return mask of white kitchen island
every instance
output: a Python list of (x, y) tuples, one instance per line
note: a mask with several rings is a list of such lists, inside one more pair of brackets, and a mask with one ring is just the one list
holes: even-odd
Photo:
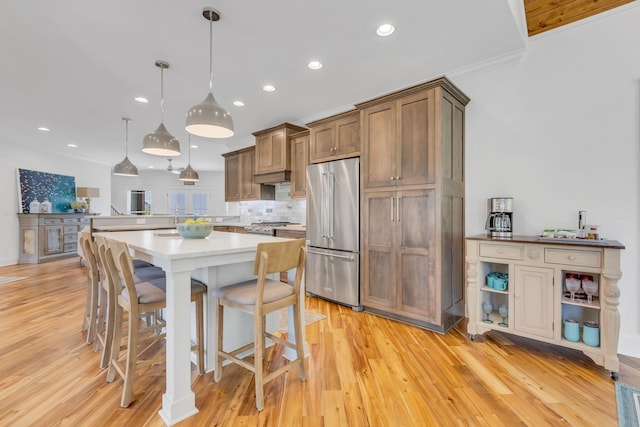
[[(167, 285), (166, 290), (166, 389), (159, 414), (167, 425), (172, 425), (198, 412), (190, 382), (191, 338), (190, 279), (195, 277), (208, 285), (208, 291), (205, 312), (205, 359), (207, 370), (214, 369), (217, 350), (215, 331), (216, 317), (215, 302), (212, 289), (252, 278), (257, 243), (279, 241), (283, 239), (270, 236), (219, 232), (212, 232), (206, 239), (184, 239), (174, 230), (145, 230), (104, 233), (105, 237), (127, 243), (134, 256), (159, 266), (166, 272)], [(225, 315), (225, 348), (236, 348), (253, 341), (253, 321), (251, 317), (233, 310), (226, 310)], [(267, 319), (267, 329), (273, 331), (278, 329), (277, 312)]]

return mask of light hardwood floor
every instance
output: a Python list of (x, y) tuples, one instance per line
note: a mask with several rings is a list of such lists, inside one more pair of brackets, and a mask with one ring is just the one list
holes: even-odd
[[(306, 335), (309, 346), (308, 381), (300, 383), (295, 370), (268, 383), (265, 389), (265, 411), (256, 412), (252, 374), (239, 367), (227, 366), (221, 383), (214, 383), (212, 373), (199, 377), (192, 371), (198, 414), (178, 425), (183, 426), (445, 426), (452, 425), (497, 426), (529, 425), (616, 426), (617, 420), (614, 383), (607, 372), (593, 363), (582, 353), (507, 335), (492, 333), (471, 342), (460, 324), (445, 336), (332, 304), (316, 298), (307, 298), (307, 309), (327, 315), (326, 319), (307, 327)], [(0, 426), (163, 426), (158, 412), (164, 387), (163, 366), (155, 366), (138, 372), (134, 388), (134, 401), (128, 409), (119, 408), (122, 382), (105, 383), (106, 372), (99, 369), (99, 355), (85, 344), (85, 333), (80, 331), (85, 295), (86, 277), (77, 257), (39, 265), (0, 267), (0, 276), (27, 276), (25, 280), (0, 284)], [(623, 356), (620, 381), (640, 387), (640, 361)], [(267, 350), (268, 363), (274, 367), (283, 363), (281, 347)]]

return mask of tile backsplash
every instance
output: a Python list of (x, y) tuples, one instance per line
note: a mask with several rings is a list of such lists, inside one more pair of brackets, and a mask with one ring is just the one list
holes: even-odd
[(306, 224), (306, 199), (291, 199), (290, 194), (290, 183), (282, 183), (276, 185), (276, 200), (246, 201), (239, 202), (239, 213), (241, 222), (246, 223), (265, 221), (288, 221), (294, 223)]

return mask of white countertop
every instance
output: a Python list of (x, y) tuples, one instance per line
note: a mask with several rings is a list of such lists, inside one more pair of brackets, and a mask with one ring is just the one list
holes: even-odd
[[(190, 239), (184, 238), (170, 230), (144, 230), (142, 231), (121, 231), (104, 233), (105, 237), (112, 238), (126, 242), (131, 248), (142, 250), (146, 253), (155, 256), (163, 256), (171, 259), (175, 259), (211, 256), (248, 252), (255, 252), (257, 243), (279, 241), (283, 239), (266, 235), (252, 234), (228, 233), (213, 231), (206, 239)], [(99, 235), (103, 233), (95, 233)]]

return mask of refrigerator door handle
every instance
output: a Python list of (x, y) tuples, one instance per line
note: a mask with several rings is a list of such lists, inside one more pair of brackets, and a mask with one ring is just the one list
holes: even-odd
[(323, 171), (322, 176), (323, 183), (321, 191), (322, 191), (320, 197), (322, 201), (321, 212), (321, 229), (322, 235), (321, 233), (322, 238), (328, 238), (330, 237), (327, 230), (328, 202), (328, 199), (326, 193), (325, 195), (325, 190), (328, 188), (327, 183), (329, 174)]
[(355, 259), (353, 255), (341, 255), (329, 253), (319, 252), (308, 249), (307, 253), (319, 255), (327, 256), (344, 259), (353, 260)]
[(329, 238), (332, 239), (334, 238), (334, 215), (335, 193), (335, 176), (333, 172), (329, 172), (329, 219)]

